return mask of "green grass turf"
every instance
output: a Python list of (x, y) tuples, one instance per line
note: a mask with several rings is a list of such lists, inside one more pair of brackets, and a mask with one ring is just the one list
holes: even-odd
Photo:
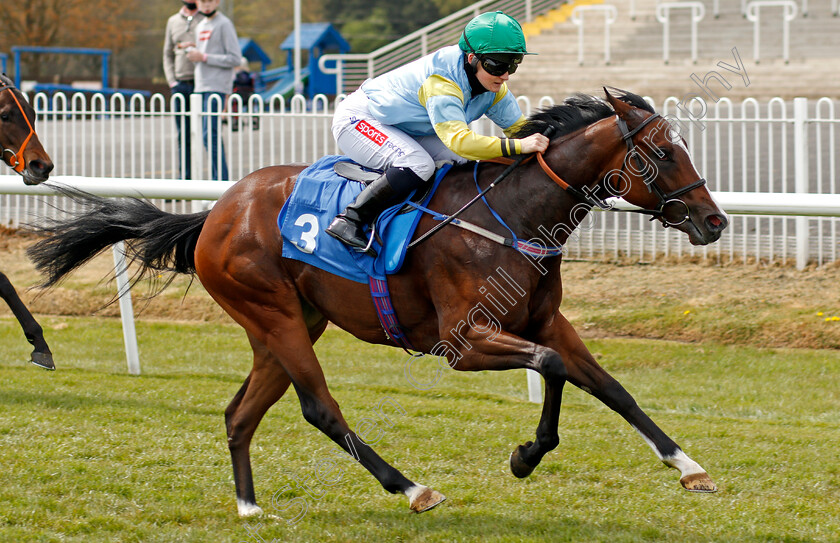
[[(0, 541), (239, 542), (262, 540), (309, 541), (840, 541), (840, 353), (633, 340), (591, 340), (586, 343), (653, 419), (711, 474), (721, 490), (712, 496), (683, 492), (677, 471), (664, 467), (632, 428), (597, 400), (567, 385), (560, 423), (561, 442), (528, 479), (518, 480), (509, 473), (508, 456), (517, 444), (533, 438), (541, 407), (527, 402), (524, 372), (465, 374), (448, 369), (428, 391), (411, 387), (403, 371), (408, 355), (397, 349), (365, 345), (340, 331), (328, 330), (317, 347), (331, 390), (354, 429), (365, 418), (377, 452), (411, 479), (441, 491), (449, 499), (430, 513), (409, 515), (407, 498), (386, 493), (368, 473), (346, 456), (332, 456), (339, 448), (302, 419), (294, 390), (269, 411), (251, 445), (258, 502), (275, 516), (243, 520), (237, 516), (230, 463), (224, 435), (223, 411), (250, 369), (250, 350), (240, 328), (226, 325), (137, 322), (143, 376), (127, 376), (120, 324), (116, 319), (42, 317), (59, 371), (48, 373), (24, 362), (30, 349), (12, 318), (0, 318)], [(385, 398), (397, 403), (406, 413), (383, 407), (393, 425), (388, 427), (377, 408)], [(414, 377), (431, 379), (432, 360), (420, 360)], [(306, 503), (306, 509), (272, 507), (276, 505)], [(309, 493), (293, 481), (308, 479)], [(302, 512), (299, 522), (287, 521)]]

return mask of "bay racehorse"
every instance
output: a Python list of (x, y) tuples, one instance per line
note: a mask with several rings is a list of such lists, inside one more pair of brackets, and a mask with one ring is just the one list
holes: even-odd
[[(694, 167), (682, 137), (637, 94), (606, 92), (606, 101), (581, 94), (531, 116), (520, 136), (554, 127), (551, 143), (544, 155), (519, 165), (486, 196), (487, 203), (468, 207), (458, 218), (484, 229), (484, 235), (450, 225), (409, 250), (403, 269), (388, 279), (395, 312), (415, 350), (444, 357), (452, 368), (463, 371), (529, 369), (539, 372), (545, 380), (545, 401), (534, 439), (514, 449), (509, 462), (515, 477), (528, 477), (546, 453), (559, 445), (558, 422), (563, 387), (567, 381), (593, 395), (628, 420), (666, 465), (681, 471), (681, 485), (690, 491), (713, 492), (717, 488), (704, 469), (687, 455), (640, 408), (628, 392), (597, 363), (561, 311), (561, 256), (523, 252), (493, 240), (508, 235), (488, 208), (493, 208), (520, 240), (531, 240), (530, 248), (560, 246), (606, 197), (618, 194), (664, 224), (684, 232), (695, 246), (717, 241), (728, 222)], [(224, 413), (240, 516), (262, 513), (255, 497), (249, 450), (251, 439), (264, 414), (292, 385), (296, 389), (304, 418), (354, 457), (390, 492), (406, 494), (412, 511), (425, 511), (443, 501), (443, 494), (410, 480), (380, 457), (352, 431), (330, 393), (313, 347), (329, 321), (368, 343), (394, 345), (380, 323), (367, 285), (341, 278), (304, 263), (281, 257), (282, 242), (276, 215), (289, 196), (303, 165), (266, 167), (247, 176), (226, 192), (211, 210), (191, 215), (170, 215), (139, 199), (113, 201), (77, 193), (73, 196), (87, 207), (70, 219), (41, 227), (47, 237), (30, 248), (30, 254), (49, 286), (111, 244), (124, 239), (140, 274), (164, 269), (196, 274), (211, 296), (246, 330), (253, 352), (253, 368)], [(451, 214), (493, 181), (506, 166), (490, 162), (453, 167), (428, 206), (442, 214)], [(428, 214), (420, 222), (415, 240), (436, 224)], [(510, 299), (492, 294), (504, 275)]]
[[(34, 129), (35, 112), (23, 95), (6, 75), (2, 74), (0, 78), (0, 146), (3, 162), (19, 174), (26, 185), (36, 185), (46, 181), (53, 168), (53, 163), (40, 142)], [(34, 347), (30, 362), (47, 369), (55, 369), (52, 354), (44, 338), (42, 329), (20, 298), (7, 276), (0, 271), (0, 295), (7, 303), (23, 329), (26, 338)]]

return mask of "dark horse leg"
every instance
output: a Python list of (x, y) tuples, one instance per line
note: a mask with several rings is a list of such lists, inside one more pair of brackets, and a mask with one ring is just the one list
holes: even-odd
[(34, 346), (30, 361), (37, 366), (54, 371), (55, 367), (51, 352), (43, 336), (43, 331), (28, 309), (24, 304), (6, 275), (0, 272), (0, 295), (6, 302), (19, 322), (24, 332), (27, 341)]
[[(553, 320), (553, 326), (546, 331), (546, 336), (540, 339), (540, 343), (550, 346), (559, 353), (565, 364), (569, 382), (595, 397), (624, 418), (642, 437), (663, 463), (681, 472), (680, 482), (686, 490), (697, 492), (716, 492), (716, 486), (702, 467), (684, 453), (680, 447), (649, 418), (625, 389), (597, 363), (569, 322), (558, 312)], [(558, 393), (547, 384), (545, 406), (538, 428), (536, 441), (518, 447), (511, 456), (511, 469), (517, 477), (526, 477), (537, 466), (544, 455), (558, 444), (557, 427), (560, 402)]]
[(519, 446), (513, 452), (510, 460), (512, 472), (518, 477), (527, 477), (539, 463), (544, 455), (559, 444), (558, 426), (563, 384), (568, 381), (596, 397), (627, 420), (640, 434), (665, 464), (681, 472), (681, 484), (688, 490), (698, 492), (714, 492), (717, 488), (703, 468), (683, 452), (641, 409), (629, 393), (596, 362), (568, 321), (558, 312), (552, 320), (552, 325), (541, 333), (538, 345), (502, 332), (491, 338), (477, 335), (464, 337), (472, 348), (452, 367), (463, 371), (486, 370), (500, 370), (524, 367), (542, 373), (546, 383), (545, 401), (535, 440)]

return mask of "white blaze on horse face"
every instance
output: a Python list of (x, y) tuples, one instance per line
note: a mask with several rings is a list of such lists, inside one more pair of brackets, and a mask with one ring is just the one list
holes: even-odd
[(704, 469), (696, 462), (686, 455), (682, 450), (678, 448), (675, 454), (669, 457), (663, 456), (652, 441), (643, 433), (639, 429), (634, 426), (634, 429), (639, 433), (642, 438), (653, 450), (659, 459), (668, 466), (677, 469), (681, 472), (681, 477), (702, 473), (706, 473)]

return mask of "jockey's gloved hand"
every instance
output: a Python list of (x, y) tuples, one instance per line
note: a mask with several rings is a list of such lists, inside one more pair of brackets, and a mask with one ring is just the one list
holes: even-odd
[(539, 152), (544, 152), (547, 148), (549, 144), (549, 138), (540, 133), (536, 133), (520, 140), (522, 153), (525, 154)]

